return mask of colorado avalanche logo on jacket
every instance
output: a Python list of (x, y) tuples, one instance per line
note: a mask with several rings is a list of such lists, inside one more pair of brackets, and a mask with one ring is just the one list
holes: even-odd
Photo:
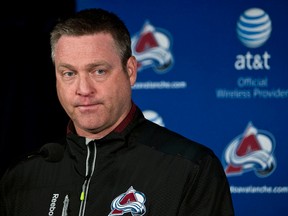
[(109, 215), (109, 216), (122, 215), (127, 213), (131, 213), (134, 216), (141, 216), (145, 214), (146, 212), (146, 208), (144, 204), (146, 200), (145, 196), (142, 192), (137, 191), (131, 186), (126, 192), (120, 195), (113, 200), (111, 206), (111, 210), (112, 210)]

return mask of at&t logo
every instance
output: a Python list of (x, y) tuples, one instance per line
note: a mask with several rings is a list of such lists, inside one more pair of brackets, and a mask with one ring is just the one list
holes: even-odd
[[(271, 21), (269, 16), (266, 12), (259, 8), (250, 8), (240, 15), (239, 19), (237, 23), (236, 30), (238, 37), (242, 44), (248, 48), (254, 49), (260, 47), (270, 38), (272, 27)], [(266, 51), (261, 54), (257, 53), (255, 54), (249, 51), (245, 54), (240, 54), (236, 56), (236, 60), (234, 65), (236, 70), (246, 70), (244, 69), (253, 70), (269, 70), (270, 68), (269, 62), (271, 55)]]
[(239, 40), (247, 47), (250, 48), (256, 48), (261, 46), (267, 41), (270, 36), (272, 29), (271, 21), (267, 13), (265, 13), (262, 9), (258, 8), (253, 8), (246, 10), (240, 17), (237, 24), (237, 32)]

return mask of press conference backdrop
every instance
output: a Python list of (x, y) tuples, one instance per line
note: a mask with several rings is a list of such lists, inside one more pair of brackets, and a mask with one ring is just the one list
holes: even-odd
[(216, 1), (210, 0), (193, 1), (187, 0), (148, 0), (144, 1), (126, 0), (77, 0), (77, 10), (93, 7), (101, 7), (117, 13), (126, 22), (132, 37), (132, 48), (138, 62), (138, 80), (133, 88), (133, 98), (144, 112), (147, 118), (192, 139), (211, 147), (221, 160), (231, 186), (231, 190), (237, 216), (255, 215), (259, 216), (284, 215), (288, 213), (288, 129), (287, 125), (288, 111), (288, 2), (284, 0), (220, 0)]

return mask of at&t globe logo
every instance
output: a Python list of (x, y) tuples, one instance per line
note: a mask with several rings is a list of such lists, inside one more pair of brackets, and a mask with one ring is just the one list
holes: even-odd
[(240, 16), (240, 17), (237, 24), (237, 32), (239, 40), (247, 47), (250, 48), (257, 48), (263, 45), (268, 39), (270, 37), (272, 28), (271, 21), (267, 13), (261, 9), (257, 8), (251, 8), (247, 10)]
[[(257, 52), (256, 49), (264, 45), (271, 36), (272, 27), (270, 18), (266, 12), (259, 8), (251, 8), (244, 11), (240, 16), (236, 26), (236, 30), (238, 38), (241, 41), (243, 45), (250, 49), (253, 49)], [(270, 70), (270, 64), (269, 59), (270, 61), (271, 56), (268, 51), (264, 51), (264, 53), (254, 53), (249, 49), (245, 54), (239, 54), (236, 56), (236, 60), (234, 64), (235, 69), (239, 71), (242, 70)]]

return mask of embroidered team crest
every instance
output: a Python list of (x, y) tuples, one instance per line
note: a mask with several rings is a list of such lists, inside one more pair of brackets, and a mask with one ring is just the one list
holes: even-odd
[(145, 196), (142, 192), (137, 191), (131, 186), (126, 192), (120, 195), (113, 200), (111, 204), (111, 211), (109, 215), (110, 216), (122, 215), (127, 213), (131, 213), (134, 216), (141, 216), (145, 214), (146, 212), (146, 208), (144, 204), (146, 200)]

